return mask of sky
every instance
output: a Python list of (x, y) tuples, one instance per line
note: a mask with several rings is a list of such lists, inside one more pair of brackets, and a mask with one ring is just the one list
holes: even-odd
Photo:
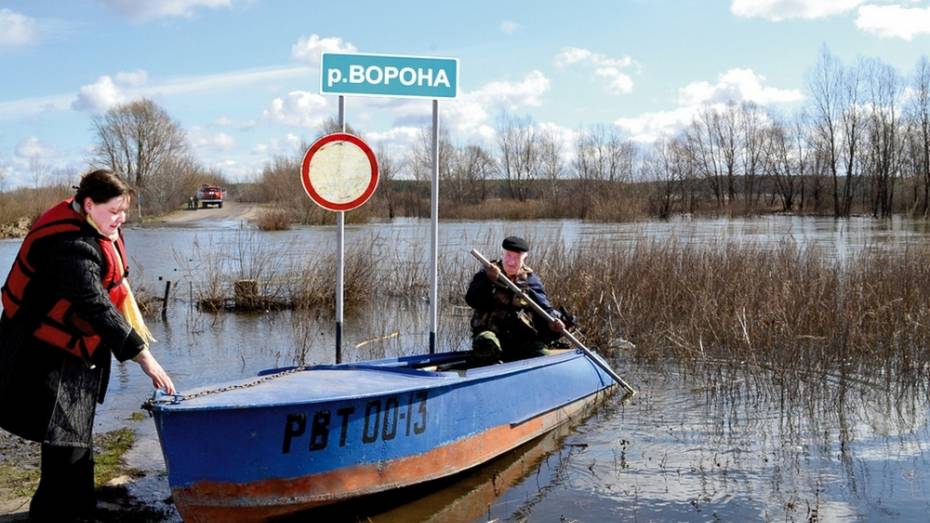
[[(186, 132), (194, 158), (234, 181), (254, 180), (274, 157), (296, 155), (318, 135), (321, 122), (337, 116), (337, 96), (320, 94), (320, 53), (324, 51), (455, 58), (459, 60), (458, 98), (439, 102), (440, 125), (456, 145), (479, 144), (494, 149), (496, 124), (505, 112), (557, 134), (568, 146), (581, 130), (614, 125), (622, 136), (644, 144), (682, 129), (704, 104), (751, 101), (777, 112), (790, 113), (808, 103), (808, 78), (824, 46), (846, 66), (864, 57), (877, 57), (906, 77), (912, 74), (919, 58), (930, 53), (930, 0), (666, 0), (403, 2), (288, 0), (0, 0), (0, 191), (34, 184), (38, 172), (48, 181), (72, 183), (87, 168), (96, 140), (92, 119), (120, 104), (145, 97), (157, 103)], [(346, 119), (374, 147), (403, 154), (431, 122), (430, 99), (346, 97)]]

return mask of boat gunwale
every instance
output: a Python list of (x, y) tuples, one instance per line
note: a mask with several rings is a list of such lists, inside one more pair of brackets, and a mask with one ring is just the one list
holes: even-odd
[[(329, 364), (308, 367), (300, 372), (316, 370), (346, 370), (393, 373), (422, 379), (424, 383), (406, 384), (398, 388), (381, 390), (371, 393), (344, 394), (314, 398), (310, 400), (254, 403), (243, 405), (228, 404), (224, 405), (185, 405), (186, 401), (183, 394), (171, 395), (156, 390), (151, 401), (153, 413), (171, 413), (213, 411), (229, 411), (288, 406), (298, 406), (352, 400), (367, 396), (378, 396), (482, 382), (569, 362), (579, 358), (587, 360), (600, 373), (596, 366), (581, 350), (569, 350), (560, 354), (542, 356), (509, 362), (467, 369), (464, 375), (451, 371), (440, 372), (424, 371), (408, 367), (352, 363), (335, 365)], [(609, 387), (614, 383), (609, 379), (597, 391)], [(245, 385), (249, 382), (240, 380), (226, 385)], [(174, 396), (181, 396), (181, 399), (170, 399)], [(274, 374), (267, 374), (259, 377), (268, 377)], [(388, 362), (395, 360), (374, 360)], [(447, 378), (440, 381), (434, 381), (440, 378)]]

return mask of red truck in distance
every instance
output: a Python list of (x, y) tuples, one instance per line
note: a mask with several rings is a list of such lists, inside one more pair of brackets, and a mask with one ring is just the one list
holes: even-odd
[(197, 192), (197, 199), (200, 203), (202, 208), (206, 208), (210, 205), (215, 205), (222, 209), (225, 192), (223, 188), (213, 185), (203, 184)]

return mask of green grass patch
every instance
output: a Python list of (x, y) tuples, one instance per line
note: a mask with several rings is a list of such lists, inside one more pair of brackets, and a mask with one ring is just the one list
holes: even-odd
[(40, 471), (38, 464), (22, 465), (15, 465), (3, 461), (0, 465), (0, 495), (4, 499), (27, 497), (32, 496), (38, 484), (40, 477)]
[(132, 477), (140, 477), (142, 473), (134, 469), (125, 466), (122, 457), (135, 443), (135, 432), (130, 428), (121, 428), (95, 437), (95, 483), (98, 487), (104, 485), (107, 481), (122, 475), (128, 475)]

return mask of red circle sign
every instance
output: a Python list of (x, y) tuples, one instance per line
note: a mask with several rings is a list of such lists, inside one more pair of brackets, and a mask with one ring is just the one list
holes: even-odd
[(356, 136), (346, 133), (333, 133), (320, 138), (309, 147), (303, 158), (301, 169), (301, 181), (304, 189), (311, 200), (321, 207), (331, 211), (343, 211), (355, 209), (365, 203), (375, 191), (378, 181), (378, 166), (374, 153), (366, 143)]

